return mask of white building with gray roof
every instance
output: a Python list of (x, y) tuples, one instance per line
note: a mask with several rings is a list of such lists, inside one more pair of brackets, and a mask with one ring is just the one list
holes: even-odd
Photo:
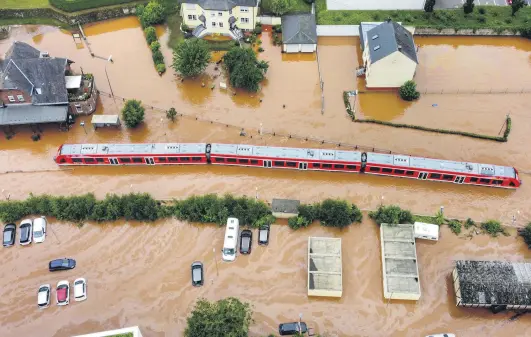
[(314, 14), (307, 13), (309, 14), (286, 15), (282, 16), (282, 28), (283, 52), (290, 53), (306, 52), (311, 53), (315, 52), (317, 47), (317, 33), (316, 22)]
[(360, 38), (362, 41), (363, 57), (363, 66), (365, 70), (366, 84), (367, 88), (394, 88), (399, 87), (409, 80), (413, 80), (418, 62), (417, 49), (413, 39), (412, 33), (399, 24), (388, 20), (378, 25), (367, 31), (363, 31), (366, 26), (360, 24)]

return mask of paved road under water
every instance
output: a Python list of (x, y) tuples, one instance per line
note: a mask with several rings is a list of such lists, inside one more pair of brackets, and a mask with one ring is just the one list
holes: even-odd
[[(146, 109), (146, 122), (136, 130), (91, 130), (89, 118), (81, 118), (69, 132), (60, 132), (53, 126), (43, 127), (42, 141), (32, 142), (29, 128), (18, 128), (13, 140), (0, 139), (0, 184), (3, 198), (24, 199), (29, 193), (74, 194), (93, 192), (100, 198), (107, 193), (148, 192), (161, 199), (208, 193), (258, 194), (264, 201), (283, 196), (308, 202), (334, 197), (348, 199), (363, 208), (374, 208), (382, 202), (399, 204), (419, 213), (434, 213), (444, 204), (447, 216), (500, 219), (508, 226), (516, 213), (516, 226), (524, 225), (531, 216), (527, 201), (531, 196), (531, 189), (526, 182), (531, 176), (523, 174), (524, 185), (516, 191), (347, 174), (269, 170), (229, 167), (151, 167), (58, 169), (52, 159), (59, 145), (66, 142), (228, 142), (306, 147), (323, 147), (318, 143), (257, 134), (260, 123), (267, 129), (388, 149), (394, 152), (448, 159), (512, 165), (523, 171), (531, 171), (531, 159), (528, 154), (531, 126), (527, 112), (531, 107), (530, 94), (496, 95), (424, 95), (418, 102), (403, 104), (392, 94), (362, 94), (355, 103), (361, 116), (428, 125), (477, 132), (497, 135), (507, 112), (513, 117), (513, 129), (508, 143), (499, 143), (349, 122), (345, 115), (341, 92), (363, 87), (361, 79), (355, 84), (354, 71), (358, 65), (359, 39), (350, 38), (320, 38), (319, 54), (324, 85), (325, 111), (322, 115), (316, 57), (283, 55), (266, 32), (262, 36), (264, 51), (259, 57), (271, 63), (263, 89), (258, 95), (219, 89), (219, 81), (228, 82), (222, 70), (210, 64), (205, 75), (195, 80), (176, 81), (171, 68), (160, 78), (153, 68), (150, 53), (136, 19), (128, 18), (86, 26), (85, 30), (94, 53), (104, 56), (113, 55), (114, 63), (106, 65), (114, 94), (166, 109), (173, 105), (178, 111), (221, 122), (213, 124), (183, 117), (171, 124), (160, 111)], [(2, 336), (31, 336), (38, 328), (44, 336), (63, 336), (139, 324), (147, 336), (181, 336), (186, 314), (198, 296), (216, 299), (231, 295), (250, 301), (255, 307), (254, 335), (273, 333), (278, 322), (297, 319), (299, 311), (317, 331), (344, 336), (422, 336), (429, 333), (453, 331), (459, 336), (493, 335), (524, 336), (530, 334), (528, 316), (509, 323), (509, 315), (495, 315), (482, 310), (456, 309), (448, 276), (454, 259), (481, 258), (519, 260), (530, 257), (522, 242), (514, 236), (495, 239), (479, 236), (467, 241), (443, 230), (442, 240), (435, 244), (417, 243), (423, 295), (418, 303), (385, 302), (382, 293), (379, 241), (375, 226), (368, 222), (340, 233), (316, 227), (293, 234), (286, 226), (274, 226), (272, 243), (268, 248), (256, 247), (250, 257), (239, 257), (235, 264), (220, 264), (217, 277), (212, 247), (221, 248), (223, 230), (210, 226), (193, 226), (165, 220), (155, 225), (88, 225), (80, 229), (71, 225), (57, 224), (45, 244), (0, 250), (0, 257), (4, 263), (0, 286)], [(531, 42), (513, 38), (417, 38), (421, 63), (416, 76), (420, 90), (452, 90), (463, 87), (487, 88), (528, 87), (531, 76)], [(344, 295), (340, 301), (306, 298), (306, 239), (311, 234), (343, 237)], [(48, 27), (20, 27), (11, 38), (27, 42), (55, 56), (72, 58), (75, 68), (94, 73), (99, 89), (108, 92), (104, 61), (91, 58), (86, 49), (74, 44), (69, 33)], [(89, 283), (89, 301), (37, 311), (34, 295), (39, 284), (85, 276)], [(199, 258), (207, 267), (207, 284), (199, 290), (189, 286), (189, 264)], [(52, 275), (46, 271), (47, 260), (64, 256), (75, 257), (79, 264), (76, 270)], [(112, 114), (120, 111), (121, 101), (103, 97), (98, 113)], [(226, 127), (223, 123), (245, 126), (247, 137), (239, 137), (239, 129)], [(164, 46), (169, 34), (162, 26), (156, 29)], [(463, 66), (461, 59), (476, 56), (482, 60)], [(0, 54), (9, 48), (10, 41), (0, 41)], [(169, 66), (172, 51), (162, 47)], [(82, 119), (87, 123), (85, 130), (78, 125)], [(223, 53), (214, 53), (213, 60), (218, 60)], [(487, 55), (492, 66), (485, 65)]]

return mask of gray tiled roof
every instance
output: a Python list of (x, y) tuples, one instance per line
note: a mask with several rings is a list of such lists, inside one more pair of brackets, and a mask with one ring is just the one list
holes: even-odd
[(67, 119), (68, 105), (55, 105), (39, 106), (28, 104), (14, 104), (4, 108), (0, 108), (0, 125), (12, 125), (33, 124), (44, 123), (65, 122)]
[(297, 213), (298, 215), (298, 209), (300, 205), (300, 201), (298, 200), (286, 199), (273, 199), (272, 202), (272, 211), (276, 213), (288, 213), (292, 214)]
[(257, 7), (257, 0), (183, 0), (183, 4), (189, 3), (190, 4), (197, 4), (202, 8), (206, 10), (217, 10), (226, 11), (238, 6), (253, 7)]
[(40, 51), (33, 47), (23, 42), (15, 41), (5, 54), (5, 59), (20, 59), (39, 58), (40, 55)]
[(298, 15), (288, 15), (282, 16), (282, 38), (284, 44), (317, 44), (317, 37), (315, 16), (312, 14), (300, 14)]
[(397, 51), (399, 51), (413, 61), (418, 64), (416, 49), (412, 34), (402, 26), (392, 21), (390, 22), (385, 22), (368, 31), (367, 36), (371, 63), (374, 63)]

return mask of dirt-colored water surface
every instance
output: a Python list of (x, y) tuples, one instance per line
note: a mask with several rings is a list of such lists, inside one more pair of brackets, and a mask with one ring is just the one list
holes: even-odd
[[(531, 107), (531, 42), (515, 38), (417, 38), (420, 62), (416, 77), (420, 90), (462, 91), (458, 94), (425, 94), (415, 103), (401, 103), (393, 93), (362, 94), (354, 101), (359, 116), (497, 135), (508, 112), (512, 116), (513, 128), (507, 144), (350, 122), (346, 115), (342, 95), (343, 90), (363, 89), (363, 79), (354, 76), (360, 54), (358, 38), (319, 38), (319, 68), (316, 56), (282, 55), (267, 31), (261, 37), (265, 51), (258, 56), (270, 64), (261, 92), (252, 94), (232, 89), (220, 89), (220, 84), (229, 82), (221, 67), (211, 63), (203, 76), (181, 82), (169, 66), (173, 55), (166, 45), (169, 33), (163, 26), (157, 28), (168, 70), (163, 76), (157, 75), (138, 20), (127, 18), (85, 26), (85, 31), (94, 54), (106, 58), (112, 55), (114, 63), (91, 57), (85, 45), (75, 45), (69, 32), (47, 27), (22, 27), (12, 30), (11, 39), (0, 41), (0, 55), (7, 50), (13, 40), (25, 41), (50, 54), (75, 60), (74, 69), (94, 73), (98, 88), (105, 92), (114, 91), (115, 99), (103, 95), (97, 114), (118, 114), (123, 104), (121, 97), (141, 99), (146, 106), (146, 122), (135, 130), (91, 129), (89, 117), (80, 118), (69, 132), (61, 132), (54, 126), (41, 126), (42, 140), (33, 143), (30, 128), (18, 127), (14, 138), (0, 140), (0, 182), (2, 198), (23, 199), (33, 192), (63, 195), (92, 192), (101, 197), (108, 193), (148, 192), (157, 198), (180, 198), (194, 194), (231, 192), (240, 195), (256, 195), (265, 200), (283, 196), (309, 202), (331, 197), (348, 199), (366, 210), (382, 203), (399, 204), (418, 213), (434, 213), (444, 204), (447, 216), (500, 219), (505, 225), (524, 225), (531, 217), (529, 208), (531, 160), (528, 149), (531, 138), (531, 124), (527, 112)], [(274, 332), (278, 322), (296, 320), (300, 311), (317, 332), (340, 336), (421, 336), (437, 332), (455, 332), (459, 336), (494, 335), (523, 336), (531, 334), (527, 315), (511, 322), (508, 315), (494, 315), (482, 310), (456, 309), (448, 276), (454, 259), (476, 258), (521, 260), (529, 256), (522, 242), (514, 237), (461, 239), (443, 229), (442, 240), (435, 244), (417, 243), (423, 296), (418, 303), (386, 303), (382, 295), (379, 241), (374, 223), (363, 223), (340, 233), (317, 227), (292, 234), (286, 226), (275, 226), (270, 247), (256, 247), (250, 257), (239, 257), (234, 264), (219, 263), (217, 276), (212, 248), (221, 248), (223, 230), (208, 226), (192, 226), (169, 220), (152, 225), (88, 225), (80, 229), (67, 224), (54, 224), (45, 244), (0, 250), (0, 258), (5, 261), (0, 282), (0, 336), (63, 336), (139, 324), (146, 336), (181, 336), (187, 314), (198, 296), (215, 299), (233, 295), (253, 303), (256, 313), (252, 336)], [(51, 159), (61, 143), (71, 142), (228, 142), (306, 147), (334, 147), (338, 146), (258, 133), (260, 126), (267, 130), (386, 149), (398, 153), (516, 166), (525, 184), (516, 191), (347, 174), (220, 167), (132, 167), (59, 169)], [(306, 295), (306, 239), (311, 234), (343, 237), (344, 294), (341, 300), (308, 299)], [(89, 280), (89, 301), (59, 308), (54, 305), (44, 311), (37, 311), (35, 294), (38, 285), (83, 276)], [(52, 275), (46, 271), (47, 260), (68, 255), (79, 260), (77, 269)], [(203, 288), (191, 288), (188, 265), (195, 260), (204, 261), (208, 280)], [(173, 123), (152, 106), (176, 110), (208, 121), (180, 117)], [(469, 89), (525, 92), (491, 95), (462, 94)], [(319, 69), (323, 80), (324, 104), (321, 99)], [(221, 59), (222, 52), (212, 53), (213, 62)], [(240, 136), (240, 128), (245, 128), (247, 136)]]

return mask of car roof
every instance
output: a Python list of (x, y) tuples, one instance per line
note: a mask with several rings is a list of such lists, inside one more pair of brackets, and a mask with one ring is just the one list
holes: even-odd
[(38, 296), (38, 303), (41, 304), (47, 303), (49, 290), (47, 291), (39, 291)]
[(4, 230), (9, 229), (14, 229), (16, 228), (16, 224), (12, 223), (9, 223), (5, 225)]
[(83, 287), (84, 283), (83, 281), (83, 283), (77, 284), (74, 285), (74, 290), (75, 294), (79, 293), (83, 293), (84, 291)]
[(34, 229), (35, 228), (39, 228), (39, 229), (43, 227), (45, 222), (46, 221), (42, 218), (36, 218), (33, 222)]

